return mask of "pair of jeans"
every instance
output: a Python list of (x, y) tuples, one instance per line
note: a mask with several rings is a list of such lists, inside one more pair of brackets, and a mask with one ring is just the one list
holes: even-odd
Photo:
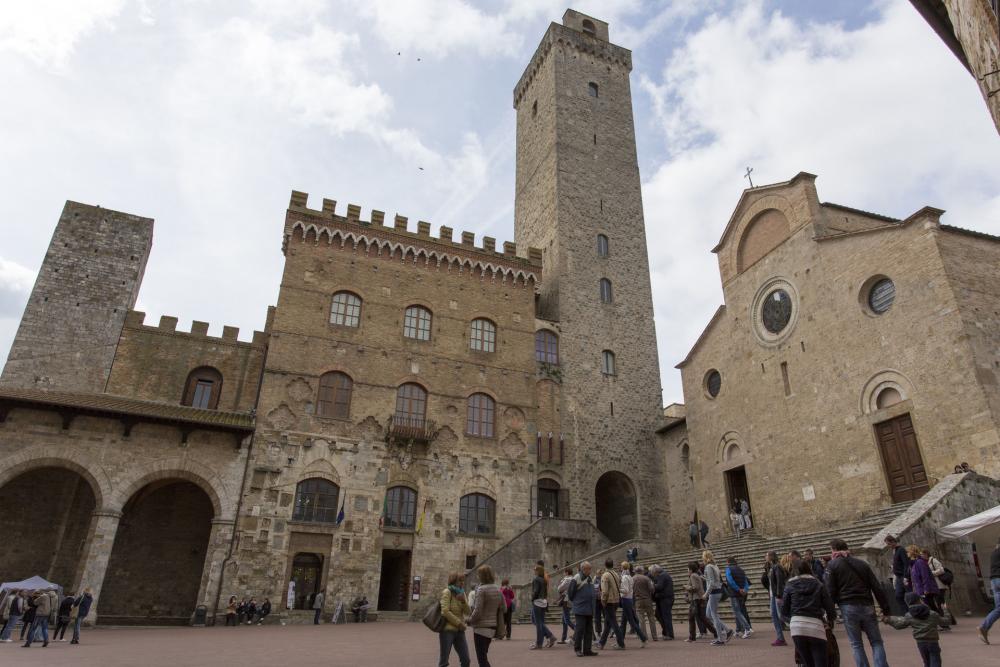
[(730, 597), (731, 609), (732, 607), (737, 632), (746, 632), (751, 628), (746, 611), (744, 598), (733, 595)]
[(639, 625), (651, 640), (657, 641), (660, 632), (657, 623), (653, 603), (650, 599), (635, 600), (636, 612), (639, 621)]
[(492, 637), (473, 632), (474, 646), (477, 659), (478, 667), (491, 667), (488, 658), (488, 652), (492, 641)]
[(536, 647), (541, 648), (545, 639), (550, 638), (554, 640), (554, 636), (547, 627), (545, 617), (546, 609), (533, 604), (532, 609), (532, 620), (536, 628)]
[(79, 643), (80, 633), (80, 629), (83, 617), (77, 616), (73, 624), (73, 632), (72, 643)]
[(981, 627), (988, 632), (993, 625), (1000, 617), (1000, 577), (991, 579), (991, 590), (994, 600), (994, 608), (984, 620)]
[(563, 605), (562, 610), (562, 641), (566, 642), (569, 630), (572, 629), (575, 633), (576, 628), (575, 623), (572, 621), (569, 607)]
[(606, 603), (603, 605), (604, 617), (604, 625), (599, 644), (601, 647), (605, 646), (610, 633), (613, 632), (619, 646), (625, 647), (624, 633), (617, 620), (617, 613), (618, 603)]
[(657, 617), (660, 623), (663, 637), (674, 638), (674, 633), (672, 611), (675, 601), (673, 597), (656, 600), (656, 607)]
[(623, 598), (621, 600), (621, 604), (623, 611), (623, 620), (622, 627), (630, 626), (635, 632), (639, 639), (643, 643), (647, 641), (647, 637), (642, 628), (637, 615), (633, 598)]
[(470, 661), (468, 646), (466, 636), (464, 631), (453, 630), (455, 631), (442, 631), (439, 635), (440, 657), (438, 667), (448, 667), (450, 654), (453, 646), (459, 659), (460, 667), (469, 667)]
[(2, 634), (0, 634), (0, 639), (5, 640), (9, 639), (11, 634), (22, 617), (20, 614), (11, 614), (7, 623), (3, 630)]
[(730, 629), (724, 624), (719, 613), (719, 606), (722, 595), (721, 590), (710, 593), (708, 597), (707, 610), (707, 616), (715, 628), (716, 636), (718, 640), (725, 641), (730, 633)]
[(715, 634), (714, 627), (705, 615), (705, 600), (698, 599), (689, 601), (688, 617), (689, 629), (689, 639), (694, 642), (696, 638), (696, 629), (700, 626), (704, 626), (707, 631), (710, 627), (713, 634)]
[(41, 636), (45, 645), (49, 642), (49, 635), (48, 631), (49, 623), (48, 615), (39, 617), (37, 615), (28, 633), (28, 638), (25, 645), (29, 647), (34, 640), (35, 631), (40, 631)]
[(844, 626), (852, 649), (856, 667), (871, 667), (865, 652), (862, 637), (862, 632), (866, 635), (872, 647), (873, 659), (876, 667), (888, 667), (886, 655), (877, 617), (873, 606), (862, 604), (846, 604), (840, 603)]
[(942, 667), (941, 651), (940, 646), (938, 641), (917, 641), (917, 647), (923, 661), (924, 667)]
[(784, 641), (783, 626), (783, 622), (777, 600), (774, 596), (769, 596), (770, 606), (770, 612), (773, 626), (774, 626), (776, 634), (776, 640), (780, 641)]
[(792, 638), (797, 653), (802, 662), (805, 667), (828, 667), (827, 640), (806, 636), (793, 636)]
[(575, 621), (576, 630), (574, 636), (574, 649), (577, 654), (592, 654), (592, 640), (594, 632), (594, 617), (591, 615), (584, 615), (576, 614)]

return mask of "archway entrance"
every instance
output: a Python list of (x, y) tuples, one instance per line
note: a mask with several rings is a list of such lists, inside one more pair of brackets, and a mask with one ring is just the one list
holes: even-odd
[(745, 466), (741, 466), (728, 470), (724, 472), (726, 487), (726, 491), (729, 504), (726, 513), (727, 518), (730, 510), (734, 510), (740, 513), (742, 505), (742, 501), (746, 501), (750, 512), (752, 512), (752, 505), (750, 501), (749, 490)]
[(106, 624), (141, 624), (180, 625), (187, 624), (197, 605), (214, 510), (212, 503), (206, 492), (191, 482), (173, 479), (158, 481), (145, 486), (132, 497), (124, 508), (108, 565), (101, 596), (99, 622)]
[(601, 476), (596, 485), (595, 498), (597, 526), (613, 543), (619, 543), (638, 536), (637, 502), (635, 488), (630, 479), (622, 473), (615, 471), (610, 471)]
[(90, 484), (76, 472), (64, 468), (44, 467), (25, 472), (0, 488), (0, 569), (0, 578), (4, 581), (18, 581), (34, 575), (39, 575), (72, 591), (79, 583), (78, 579), (83, 563), (83, 552), (90, 530), (96, 499)]
[(378, 609), (384, 611), (404, 611), (408, 609), (411, 562), (411, 551), (405, 550), (383, 549), (382, 554), (382, 563), (379, 590)]
[(316, 595), (319, 591), (323, 568), (323, 559), (319, 554), (311, 553), (297, 553), (293, 558), (291, 579), (294, 583), (294, 609), (312, 609), (312, 605)]

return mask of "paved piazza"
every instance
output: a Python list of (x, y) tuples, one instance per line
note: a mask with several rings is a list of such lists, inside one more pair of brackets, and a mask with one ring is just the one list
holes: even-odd
[[(225, 628), (100, 628), (84, 633), (82, 646), (74, 647), (67, 642), (24, 650), (16, 643), (0, 645), (0, 665), (61, 665), (115, 667), (216, 667), (233, 664), (315, 666), (356, 666), (431, 667), (437, 664), (437, 639), (419, 623), (385, 623), (340, 626), (327, 624), (317, 627), (309, 625)], [(746, 640), (734, 640), (725, 648), (712, 647), (706, 641), (692, 646), (682, 641), (651, 643), (643, 650), (633, 641), (627, 651), (603, 651), (601, 656), (583, 664), (627, 665), (631, 667), (672, 665), (763, 667), (794, 665), (792, 648), (771, 648), (768, 627), (760, 628), (761, 636)], [(582, 664), (568, 646), (557, 646), (539, 653), (527, 650), (532, 626), (515, 625), (514, 640), (495, 643), (491, 655), (492, 666), (547, 667)], [(963, 618), (953, 632), (942, 639), (944, 664), (970, 667), (1000, 664), (1000, 634), (996, 635), (997, 645), (985, 646), (977, 639), (974, 619)], [(920, 659), (909, 631), (884, 630), (890, 664), (894, 667), (920, 666)], [(845, 667), (853, 664), (842, 627), (836, 630)], [(453, 653), (450, 665), (459, 665)]]

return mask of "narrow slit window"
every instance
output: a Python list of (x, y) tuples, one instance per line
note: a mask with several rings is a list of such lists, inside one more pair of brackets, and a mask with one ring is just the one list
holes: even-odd
[(782, 377), (784, 388), (784, 393), (786, 397), (791, 396), (791, 389), (787, 362), (781, 362), (781, 369)]

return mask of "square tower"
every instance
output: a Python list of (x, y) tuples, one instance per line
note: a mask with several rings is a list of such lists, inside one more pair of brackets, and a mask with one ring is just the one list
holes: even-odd
[[(545, 276), (538, 301), (537, 317), (558, 323), (560, 344), (562, 423), (572, 429), (563, 476), (575, 491), (570, 503), (573, 517), (593, 519), (611, 538), (639, 536), (655, 540), (665, 507), (653, 434), (662, 417), (661, 390), (630, 88), (631, 53), (609, 41), (608, 23), (568, 9), (561, 24), (551, 23), (513, 93), (517, 116), (515, 231), (518, 244), (542, 248)], [(631, 508), (620, 498), (634, 494)]]

